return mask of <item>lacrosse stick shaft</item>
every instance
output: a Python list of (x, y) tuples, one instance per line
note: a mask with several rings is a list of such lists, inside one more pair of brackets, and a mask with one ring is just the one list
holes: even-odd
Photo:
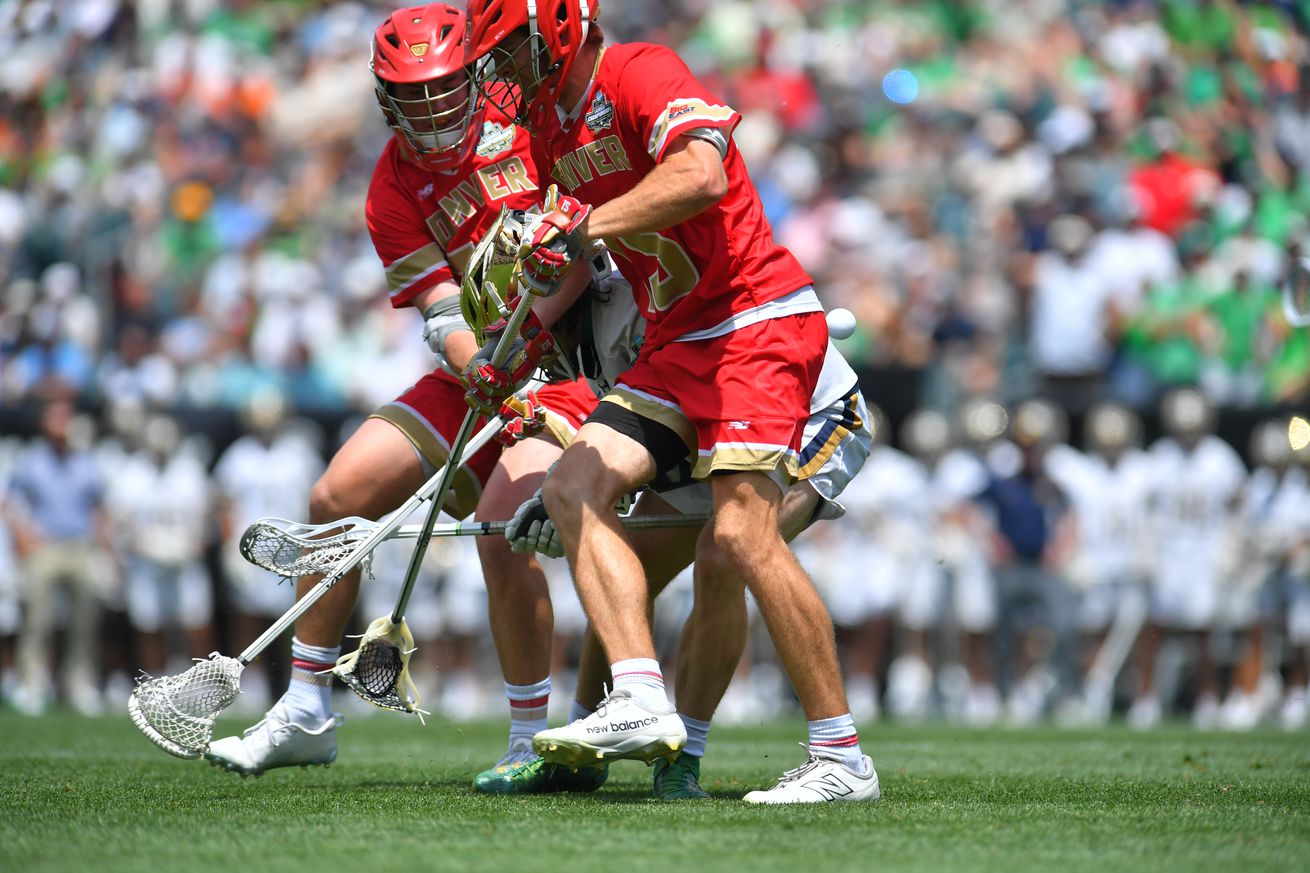
[[(457, 455), (452, 452), (446, 465), (426, 481), (422, 487), (357, 545), (341, 563), (303, 596), (280, 618), (244, 650), (237, 658), (244, 665), (250, 663), (269, 645), (290, 627), (341, 579), (369, 555), (382, 542), (392, 537), (402, 526), (402, 522), (431, 495), (435, 492), (442, 482), (453, 477), (453, 473), (464, 461), (463, 453)], [(498, 418), (489, 423), (468, 443), (466, 455), (471, 456), (493, 440), (503, 427), (504, 422)], [(433, 518), (439, 511), (440, 500), (444, 498), (444, 489), (428, 515)]]
[[(461, 522), (434, 525), (429, 536), (436, 538), (445, 538), (470, 536), (474, 537), (503, 535), (509, 521), (488, 521), (486, 522)], [(624, 518), (620, 520), (624, 528), (630, 530), (691, 526), (702, 525), (710, 517), (706, 514), (665, 514)], [(392, 534), (391, 539), (415, 539), (421, 534), (422, 526), (416, 524), (401, 527)]]
[[(431, 532), (442, 509), (442, 505), (452, 483), (458, 464), (447, 463), (418, 536), (391, 618), (392, 624), (399, 624), (404, 615), (424, 556), (431, 538)], [(503, 366), (509, 355), (513, 343), (532, 308), (533, 295), (524, 293), (509, 318), (506, 326), (492, 354), (491, 365), (496, 368)], [(476, 410), (469, 408), (449, 452), (449, 457), (462, 459), (465, 445), (468, 441), (477, 418)]]

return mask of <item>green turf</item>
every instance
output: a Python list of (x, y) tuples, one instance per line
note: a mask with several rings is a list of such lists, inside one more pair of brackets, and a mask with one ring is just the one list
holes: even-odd
[(248, 781), (197, 762), (174, 760), (147, 743), (124, 717), (87, 720), (63, 714), (35, 720), (0, 714), (0, 871), (235, 871), (239, 873), (352, 870), (568, 870), (739, 869), (818, 873), (830, 870), (1206, 870), (1305, 870), (1310, 868), (1310, 737), (1269, 732), (1240, 735), (1196, 734), (1178, 727), (1143, 736), (1120, 729), (1086, 732), (867, 727), (861, 737), (878, 764), (885, 798), (880, 804), (834, 804), (816, 808), (752, 808), (736, 799), (800, 762), (799, 723), (751, 729), (716, 729), (703, 770), (704, 784), (717, 800), (678, 805), (648, 801), (649, 771), (639, 764), (616, 764), (609, 784), (595, 796), (509, 798), (476, 796), (468, 787), (473, 773), (494, 760), (503, 742), (502, 725), (455, 726), (381, 715), (347, 724), (340, 763), (329, 769), (277, 771)]

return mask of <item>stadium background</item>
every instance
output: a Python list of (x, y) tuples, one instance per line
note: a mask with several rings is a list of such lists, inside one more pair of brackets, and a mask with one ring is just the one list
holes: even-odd
[[(1154, 438), (1159, 397), (1170, 385), (1197, 384), (1220, 406), (1219, 432), (1244, 455), (1254, 422), (1305, 408), (1310, 387), (1310, 335), (1282, 319), (1275, 290), (1305, 237), (1310, 193), (1310, 75), (1304, 3), (895, 2), (609, 3), (601, 19), (610, 37), (668, 43), (747, 118), (735, 134), (779, 236), (811, 271), (826, 305), (852, 308), (861, 327), (842, 347), (895, 428), (920, 406), (951, 412), (975, 397), (1010, 405), (1034, 395), (1051, 398), (1071, 413), (1072, 434), (1093, 399), (1116, 397), (1141, 411)], [(388, 134), (373, 103), (367, 37), (390, 3), (21, 1), (0, 8), (0, 426), (10, 475), (24, 446), (37, 439), (43, 402), (68, 397), (85, 413), (73, 433), (91, 446), (122, 447), (151, 410), (176, 416), (196, 457), (211, 469), (274, 390), (285, 399), (302, 451), (327, 456), (364, 413), (404, 388), (431, 365), (415, 313), (386, 311), (381, 270), (364, 230), (362, 201), (373, 162)], [(107, 685), (111, 704), (139, 655), (123, 612), (121, 581), (100, 586), (102, 655), (93, 693), (60, 693), (90, 711)], [(473, 664), (467, 683), (442, 691), (452, 716), (478, 694), (496, 699), (495, 670), (477, 626), (464, 622), (429, 648), (450, 664)], [(240, 648), (216, 522), (207, 528), (203, 562), (215, 599), (215, 639), (224, 652)], [(436, 625), (451, 611), (477, 614), (476, 596), (446, 582), (466, 562), (454, 552), (430, 571)], [(22, 562), (10, 544), (3, 559), (6, 659), (19, 624)], [(8, 663), (6, 693), (20, 708), (41, 709), (53, 688), (23, 695)], [(767, 650), (753, 672), (768, 674)]]

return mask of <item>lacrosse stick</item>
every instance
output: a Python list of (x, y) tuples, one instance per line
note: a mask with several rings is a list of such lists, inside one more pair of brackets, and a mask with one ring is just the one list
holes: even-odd
[(1115, 682), (1135, 643), (1148, 615), (1147, 594), (1136, 587), (1124, 592), (1120, 598), (1110, 628), (1089, 669), (1085, 680), (1086, 696), (1096, 709), (1108, 716), (1112, 701)]
[[(448, 463), (418, 535), (398, 598), (391, 614), (374, 620), (367, 628), (355, 650), (339, 658), (332, 672), (361, 698), (381, 708), (421, 715), (418, 692), (409, 673), (409, 662), (415, 647), (412, 636), (404, 620), (404, 615), (446, 494), (453, 480), (455, 466)], [(533, 295), (524, 293), (518, 301), (492, 354), (491, 365), (496, 368), (503, 366), (510, 355), (512, 345), (531, 310)], [(451, 458), (460, 455), (472, 432), (477, 416), (476, 410), (469, 408), (450, 450)]]
[(1310, 327), (1310, 258), (1300, 258), (1291, 266), (1290, 273), (1283, 287), (1283, 310), (1288, 323), (1296, 327)]
[[(369, 558), (376, 547), (402, 525), (403, 521), (445, 482), (446, 486), (454, 471), (464, 460), (464, 454), (452, 452), (445, 467), (436, 473), (383, 523), (367, 523), (374, 526), (365, 536), (336, 551), (332, 562), (323, 562), (305, 572), (325, 572), (324, 578), (300, 598), (285, 614), (234, 659), (215, 652), (177, 676), (141, 677), (129, 700), (128, 709), (133, 722), (153, 743), (179, 758), (198, 758), (209, 746), (216, 716), (229, 706), (240, 691), (239, 679), (244, 668), (290, 627), (353, 568)], [(470, 443), (466, 454), (470, 457), (492, 440), (505, 423), (499, 418), (488, 424)], [(265, 556), (270, 563), (275, 559), (295, 564), (286, 541), (275, 543), (275, 553)], [(249, 530), (242, 540), (242, 554), (250, 559)]]
[[(350, 517), (318, 525), (312, 525), (276, 518), (261, 519), (248, 528), (242, 538), (242, 554), (250, 563), (281, 576), (293, 576), (330, 573), (355, 546), (372, 534), (380, 524), (360, 517)], [(503, 536), (509, 521), (485, 521), (480, 522), (457, 522), (434, 525), (430, 533), (432, 538)], [(621, 524), (628, 530), (699, 525), (708, 520), (708, 514), (662, 515), (620, 517)], [(389, 540), (419, 538), (422, 525), (412, 524), (396, 528), (385, 538)]]

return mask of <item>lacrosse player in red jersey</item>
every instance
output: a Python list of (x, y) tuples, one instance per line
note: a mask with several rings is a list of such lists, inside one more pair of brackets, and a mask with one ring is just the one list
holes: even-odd
[[(457, 377), (480, 350), (459, 309), (459, 282), (475, 244), (496, 221), (502, 206), (526, 208), (541, 201), (524, 129), (491, 107), (483, 115), (462, 62), (464, 12), (439, 3), (396, 11), (375, 31), (372, 63), (378, 101), (394, 135), (377, 162), (366, 203), (367, 224), (385, 268), (392, 307), (415, 306), (424, 315), (424, 335), (440, 365), (400, 397), (377, 410), (340, 449), (310, 495), (310, 522), (321, 523), (349, 516), (378, 517), (396, 508), (447, 462), (449, 446), (466, 412), (465, 387)], [(546, 580), (533, 555), (514, 554), (502, 538), (482, 538), (477, 542), (487, 585), (491, 628), (504, 674), (511, 713), (510, 748), (499, 764), (476, 777), (475, 786), (484, 791), (595, 790), (604, 780), (604, 770), (535, 768), (530, 784), (511, 778), (534, 757), (530, 738), (546, 724), (552, 619)], [(297, 622), (289, 689), (260, 722), (242, 735), (213, 741), (206, 757), (215, 764), (246, 775), (277, 767), (329, 763), (337, 757), (336, 717), (330, 710), (331, 669), (340, 652), (340, 640), (358, 594), (359, 570), (345, 578)], [(566, 382), (541, 388), (524, 416), (506, 427), (516, 438), (505, 450), (493, 443), (475, 454), (458, 474), (444, 508), (453, 515), (495, 520), (507, 518), (535, 490), (596, 401), (586, 383)], [(530, 373), (537, 365), (531, 344), (519, 363)], [(296, 590), (302, 596), (319, 577), (301, 577)]]
[[(623, 758), (673, 758), (688, 740), (685, 725), (667, 701), (645, 610), (647, 577), (609, 510), (619, 498), (693, 456), (693, 475), (712, 484), (712, 517), (697, 543), (696, 564), (705, 577), (742, 582), (755, 596), (809, 720), (809, 759), (771, 789), (747, 794), (750, 802), (783, 803), (876, 799), (880, 791), (872, 762), (862, 753), (841, 682), (829, 616), (778, 529), (783, 489), (799, 476), (798, 446), (827, 348), (826, 323), (810, 280), (792, 255), (776, 244), (731, 134), (740, 117), (699, 84), (672, 50), (643, 43), (603, 47), (594, 4), (584, 0), (472, 0), (466, 54), (482, 97), (530, 128), (537, 171), (569, 193), (534, 228), (523, 249), (523, 281), (538, 294), (550, 295), (594, 240), (605, 240), (648, 323), (637, 361), (591, 415), (546, 481), (541, 501), (529, 501), (515, 516), (521, 527), (544, 529), (547, 515), (558, 528), (587, 615), (610, 660), (614, 689), (595, 714), (537, 735), (533, 745), (546, 759), (576, 766)], [(506, 390), (517, 382), (510, 373), (483, 380)]]

